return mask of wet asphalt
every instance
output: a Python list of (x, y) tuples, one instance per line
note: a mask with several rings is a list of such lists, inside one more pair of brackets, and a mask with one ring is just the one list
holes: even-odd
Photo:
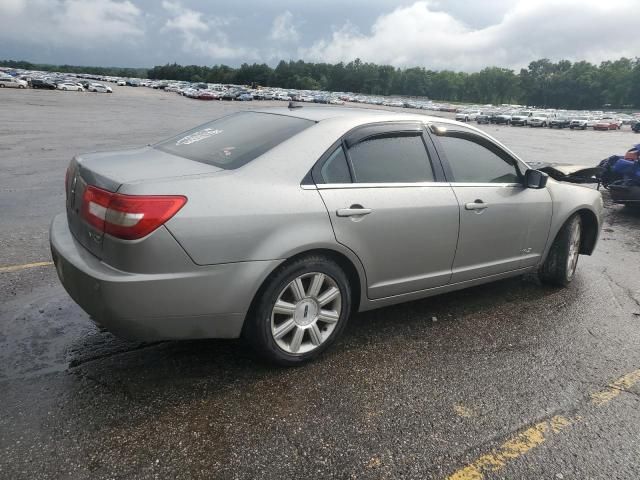
[[(613, 205), (605, 194), (606, 220), (595, 255), (580, 258), (576, 281), (567, 290), (543, 286), (532, 275), (356, 315), (337, 344), (316, 362), (297, 369), (280, 369), (262, 363), (242, 341), (197, 341), (144, 344), (124, 341), (97, 329), (61, 288), (51, 265), (0, 273), (0, 479), (252, 478), (443, 478), (458, 473), (458, 480), (477, 478), (625, 479), (640, 478), (640, 380), (640, 298), (640, 211)], [(191, 101), (169, 93), (120, 86), (113, 95), (46, 91), (0, 91), (0, 267), (49, 261), (47, 224), (63, 207), (64, 170), (72, 154), (149, 143), (249, 104)], [(553, 160), (590, 165), (611, 154), (622, 152), (638, 141), (631, 132), (569, 132), (491, 126), (485, 128), (527, 160)], [(598, 403), (591, 394), (608, 391), (607, 402)]]

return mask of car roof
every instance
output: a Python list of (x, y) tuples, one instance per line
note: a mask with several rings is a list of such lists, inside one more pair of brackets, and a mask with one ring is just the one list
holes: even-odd
[(430, 121), (449, 123), (458, 123), (445, 118), (411, 113), (397, 112), (389, 110), (357, 107), (331, 106), (305, 106), (295, 108), (281, 107), (262, 108), (251, 110), (258, 113), (266, 113), (284, 115), (319, 122), (324, 120), (342, 118), (352, 120), (357, 123), (365, 123), (379, 121), (407, 120)]

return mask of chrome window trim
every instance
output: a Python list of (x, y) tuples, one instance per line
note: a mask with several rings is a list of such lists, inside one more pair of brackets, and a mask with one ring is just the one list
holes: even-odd
[(303, 184), (299, 186), (304, 190), (343, 189), (364, 188), (399, 188), (422, 187), (476, 187), (525, 188), (521, 183), (483, 183), (461, 182), (425, 182), (393, 183), (389, 182), (387, 183), (341, 183), (327, 184), (307, 185)]
[(482, 183), (464, 182), (452, 182), (449, 184), (453, 187), (520, 187), (525, 188), (521, 183), (496, 183), (486, 182)]
[(358, 183), (336, 184), (320, 184), (316, 185), (316, 189), (342, 189), (365, 188), (400, 188), (423, 187), (450, 187), (450, 184), (446, 182), (418, 182), (400, 183), (386, 182), (384, 183)]

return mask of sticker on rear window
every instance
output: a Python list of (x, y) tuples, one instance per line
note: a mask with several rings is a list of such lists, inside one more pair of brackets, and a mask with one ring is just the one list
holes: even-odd
[(223, 132), (223, 130), (219, 129), (206, 128), (204, 129), (184, 137), (180, 139), (176, 142), (176, 146), (185, 145), (189, 145), (211, 137), (219, 134)]

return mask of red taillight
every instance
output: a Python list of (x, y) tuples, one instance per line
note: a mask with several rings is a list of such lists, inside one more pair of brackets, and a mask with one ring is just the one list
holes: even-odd
[(172, 217), (183, 207), (187, 200), (185, 196), (148, 196), (126, 195), (111, 192), (92, 186), (88, 186), (83, 195), (82, 210), (81, 215), (88, 223), (97, 229), (120, 239), (133, 240), (141, 238), (149, 234), (162, 225)]

